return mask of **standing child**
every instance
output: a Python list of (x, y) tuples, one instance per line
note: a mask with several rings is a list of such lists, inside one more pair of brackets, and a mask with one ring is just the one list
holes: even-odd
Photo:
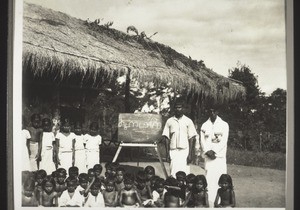
[(76, 190), (77, 184), (77, 180), (73, 179), (68, 179), (66, 180), (67, 184), (67, 190), (63, 191), (59, 199), (59, 207), (82, 207), (84, 202), (84, 197)]
[(90, 193), (89, 191), (87, 199), (84, 205), (84, 207), (105, 207), (105, 205), (103, 195), (100, 191), (101, 185), (101, 183), (97, 181), (96, 181), (91, 185), (90, 189)]
[(117, 192), (120, 192), (123, 188), (124, 190), (125, 185), (124, 184), (124, 177), (125, 169), (122, 167), (118, 167), (116, 170), (116, 175), (115, 188)]
[(87, 171), (86, 161), (86, 157), (85, 144), (84, 137), (82, 134), (82, 127), (80, 123), (78, 122), (77, 122), (74, 127), (75, 139), (75, 163), (74, 165), (78, 167), (79, 171), (79, 173), (86, 173)]
[(99, 150), (100, 152), (100, 146), (102, 142), (102, 137), (98, 134), (99, 128), (97, 123), (96, 122), (92, 122), (90, 126), (89, 133), (84, 135), (84, 139), (86, 143), (86, 154), (87, 168), (93, 168), (95, 164), (99, 164), (100, 162), (100, 155)]
[(204, 175), (197, 175), (194, 180), (194, 187), (191, 192), (187, 195), (187, 198), (183, 206), (186, 207), (209, 207), (208, 197), (207, 190), (207, 183), (206, 179)]
[(58, 194), (59, 193), (55, 192), (55, 182), (53, 178), (54, 177), (48, 176), (43, 180), (42, 185), (42, 191), (40, 192), (39, 201), (40, 205), (44, 206), (45, 207), (57, 207), (58, 205)]
[(40, 116), (37, 114), (33, 114), (31, 117), (31, 125), (28, 129), (29, 132), (31, 137), (27, 143), (28, 143), (27, 147), (29, 148), (28, 153), (29, 151), (29, 154), (31, 170), (35, 171), (38, 170), (38, 163), (40, 159), (40, 155), (41, 145), (40, 146), (42, 134), (43, 130), (40, 128), (41, 120)]
[(125, 174), (124, 179), (124, 185), (125, 185), (124, 189), (121, 190), (119, 196), (119, 205), (122, 207), (135, 207), (142, 206), (142, 202), (139, 193), (133, 188), (134, 182), (133, 178), (131, 174)]
[(41, 154), (40, 169), (44, 169), (47, 173), (47, 174), (51, 174), (54, 170), (55, 172), (55, 165), (53, 161), (53, 145), (55, 141), (54, 133), (52, 131), (52, 126), (51, 122), (49, 118), (46, 118), (42, 120), (42, 125), (43, 129), (41, 145)]
[(21, 157), (23, 161), (22, 164), (22, 171), (31, 171), (30, 156), (30, 150), (28, 146), (31, 138), (30, 132), (26, 129), (25, 130), (24, 126), (23, 124), (22, 135), (22, 153), (22, 157)]
[(22, 195), (22, 206), (25, 207), (37, 207), (38, 205), (38, 200), (36, 199), (35, 188), (35, 183), (33, 179), (27, 179), (24, 184)]
[[(219, 179), (219, 181), (218, 183), (220, 187), (217, 192), (216, 198), (214, 204), (215, 207), (235, 207), (236, 203), (235, 198), (235, 194), (233, 189), (233, 185), (231, 176), (227, 174), (222, 174)], [(219, 202), (219, 197), (221, 201)]]
[(72, 166), (73, 166), (74, 159), (74, 154), (75, 138), (76, 138), (75, 134), (71, 131), (71, 127), (69, 122), (68, 119), (65, 119), (62, 124), (60, 132), (56, 135), (56, 144), (55, 142), (56, 148), (56, 152), (58, 165), (63, 168), (68, 169)]
[(103, 195), (106, 208), (107, 207), (116, 207), (118, 203), (118, 191), (115, 190), (115, 182), (114, 178), (110, 177), (109, 176), (106, 180), (105, 184), (106, 186), (104, 192), (103, 190)]

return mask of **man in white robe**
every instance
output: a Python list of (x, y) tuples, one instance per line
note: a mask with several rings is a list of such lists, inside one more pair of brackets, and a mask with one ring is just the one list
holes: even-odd
[(213, 203), (216, 197), (217, 191), (219, 187), (218, 182), (220, 176), (227, 173), (226, 157), (229, 128), (228, 123), (222, 120), (217, 114), (218, 114), (216, 110), (210, 108), (210, 114), (209, 118), (201, 127), (201, 136), (200, 141), (203, 153), (202, 154), (204, 160), (206, 175), (208, 186), (208, 198), (210, 207), (213, 207)]

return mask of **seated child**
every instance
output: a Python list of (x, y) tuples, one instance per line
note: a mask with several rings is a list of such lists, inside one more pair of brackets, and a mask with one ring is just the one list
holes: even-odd
[(175, 175), (177, 180), (178, 180), (178, 185), (181, 189), (180, 194), (180, 206), (184, 203), (185, 199), (186, 189), (186, 173), (182, 171), (178, 171)]
[(155, 175), (150, 179), (150, 187), (152, 192), (153, 190), (155, 186), (154, 186), (156, 181), (160, 178), (159, 176)]
[(81, 193), (79, 194), (84, 194), (84, 192), (87, 188), (89, 183), (88, 180), (89, 179), (88, 174), (84, 173), (80, 173), (82, 174), (79, 174), (78, 179), (79, 184), (77, 188), (75, 189), (77, 190)]
[(91, 185), (90, 189), (90, 193), (89, 191), (87, 199), (84, 205), (84, 207), (105, 207), (105, 205), (103, 195), (100, 191), (101, 186), (101, 182), (97, 181), (96, 181)]
[(164, 187), (164, 184), (165, 180), (161, 178), (158, 178), (155, 183), (154, 186), (152, 194), (153, 200), (152, 206), (155, 207), (163, 207), (164, 205), (164, 196), (167, 191), (166, 190)]
[(67, 184), (67, 190), (63, 191), (58, 201), (59, 205), (59, 207), (82, 207), (84, 202), (84, 198), (76, 189), (77, 185), (77, 181), (78, 180), (69, 178), (66, 180)]
[(153, 177), (154, 175), (155, 177), (155, 171), (154, 167), (150, 166), (146, 166), (144, 170), (144, 171), (146, 175), (146, 185), (150, 186), (151, 191), (152, 190), (151, 185), (151, 180)]
[(65, 182), (66, 176), (66, 170), (62, 168), (58, 168), (56, 171), (56, 177), (55, 190), (58, 194), (58, 197), (60, 197), (63, 191), (65, 191), (67, 188), (67, 183)]
[(68, 171), (69, 177), (73, 179), (77, 179), (79, 174), (79, 170), (78, 167), (74, 166), (70, 167)]
[[(195, 178), (196, 176), (193, 174), (191, 173), (187, 175), (186, 178), (186, 188), (185, 195), (187, 201), (187, 197), (189, 194), (194, 188)], [(192, 200), (191, 200), (185, 204), (188, 207), (194, 207), (194, 202), (193, 204)]]
[(124, 185), (125, 185), (124, 189), (121, 190), (119, 196), (119, 205), (122, 207), (133, 207), (142, 206), (142, 202), (139, 194), (133, 187), (134, 182), (133, 177), (131, 174), (125, 174), (124, 177)]
[(164, 207), (171, 207), (176, 208), (180, 207), (180, 193), (181, 189), (182, 188), (178, 187), (178, 181), (173, 177), (171, 176), (167, 178), (165, 182), (165, 187), (167, 191), (164, 196)]
[(40, 193), (42, 190), (42, 183), (45, 178), (46, 178), (47, 174), (45, 170), (41, 169), (42, 170), (38, 170), (35, 174), (35, 183), (36, 181), (35, 190), (35, 194), (38, 201), (39, 201), (39, 197)]
[(105, 205), (107, 207), (116, 207), (118, 203), (118, 191), (115, 190), (115, 179), (112, 177), (108, 177), (105, 182), (106, 186), (105, 191), (104, 189), (103, 194)]
[(116, 170), (116, 175), (115, 188), (117, 192), (120, 192), (123, 188), (124, 190), (124, 177), (125, 169), (122, 167), (118, 167)]
[(93, 169), (94, 168), (90, 168), (89, 170), (88, 168), (88, 181), (90, 184), (95, 177), (96, 179), (95, 173)]
[(93, 168), (93, 172), (94, 170), (96, 180), (101, 182), (101, 189), (100, 187), (101, 193), (105, 188), (105, 179), (102, 175), (101, 177), (102, 169), (102, 168), (101, 164), (95, 164)]
[(34, 179), (27, 179), (24, 184), (23, 188), (22, 197), (22, 206), (25, 207), (37, 207), (38, 205), (38, 200), (36, 199), (35, 190), (35, 183)]
[(193, 188), (187, 196), (185, 203), (182, 205), (185, 207), (209, 207), (208, 197), (207, 190), (207, 183), (206, 179), (204, 175), (197, 175), (194, 179), (194, 186)]
[(39, 204), (45, 207), (57, 207), (58, 205), (58, 194), (59, 193), (55, 192), (55, 182), (52, 176), (50, 175), (43, 180), (42, 185), (42, 190), (40, 193), (39, 199)]
[[(215, 207), (235, 207), (236, 204), (235, 199), (235, 194), (233, 188), (233, 184), (231, 176), (227, 174), (222, 174), (219, 179), (218, 183), (220, 187), (217, 192), (216, 198), (214, 204)], [(221, 201), (219, 202), (219, 197)]]
[(137, 182), (136, 189), (140, 196), (144, 206), (148, 206), (147, 205), (150, 201), (152, 199), (152, 195), (151, 191), (150, 186), (146, 185), (146, 175), (144, 171), (138, 171), (136, 175), (136, 180)]

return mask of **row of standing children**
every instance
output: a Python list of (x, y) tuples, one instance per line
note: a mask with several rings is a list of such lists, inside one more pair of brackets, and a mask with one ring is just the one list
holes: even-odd
[[(204, 175), (185, 174), (182, 170), (176, 173), (176, 178), (169, 176), (166, 180), (156, 175), (154, 167), (148, 166), (134, 174), (126, 172), (124, 168), (117, 163), (108, 163), (105, 165), (106, 171), (102, 177), (102, 168), (101, 164), (95, 164), (94, 167), (89, 169), (87, 173), (80, 173), (77, 167), (70, 167), (67, 175), (67, 171), (63, 168), (59, 168), (50, 174), (42, 169), (35, 172), (24, 171), (22, 180), (22, 206), (58, 206), (62, 207), (67, 206), (76, 207), (114, 207), (118, 206), (123, 207), (209, 207), (207, 189), (207, 183)], [(215, 201), (214, 207), (235, 207), (235, 196), (231, 177), (227, 174), (222, 174), (219, 180), (219, 189)]]
[(93, 167), (95, 164), (100, 163), (100, 146), (102, 142), (102, 137), (98, 134), (99, 130), (98, 124), (95, 122), (91, 122), (88, 133), (84, 134), (83, 135), (81, 123), (76, 123), (74, 127), (74, 132), (71, 131), (71, 126), (67, 118), (63, 121), (59, 132), (55, 135), (52, 129), (52, 121), (48, 118), (43, 119), (37, 114), (33, 114), (31, 118), (31, 126), (22, 129), (24, 141), (23, 142), (23, 170), (35, 171), (39, 169), (42, 169), (49, 173), (59, 167), (64, 168), (68, 168), (72, 166), (78, 167), (80, 173), (86, 173), (87, 169)]

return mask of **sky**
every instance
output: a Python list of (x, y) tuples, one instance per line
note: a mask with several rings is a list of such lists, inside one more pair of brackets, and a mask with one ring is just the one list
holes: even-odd
[(261, 90), (268, 95), (278, 88), (286, 89), (286, 66), (285, 11), (284, 0), (187, 0), (66, 0), (26, 0), (26, 2), (34, 3), (55, 10), (60, 11), (72, 16), (85, 20), (89, 20), (102, 19), (100, 23), (106, 23), (113, 20), (112, 28), (125, 32), (127, 27), (131, 25), (135, 26), (139, 32), (144, 31), (148, 37), (157, 32), (152, 38), (152, 40), (169, 46), (179, 52), (196, 60), (203, 60), (206, 66), (216, 72), (224, 76), (228, 76), (228, 70), (236, 67), (238, 62), (247, 65), (258, 78), (258, 84)]

